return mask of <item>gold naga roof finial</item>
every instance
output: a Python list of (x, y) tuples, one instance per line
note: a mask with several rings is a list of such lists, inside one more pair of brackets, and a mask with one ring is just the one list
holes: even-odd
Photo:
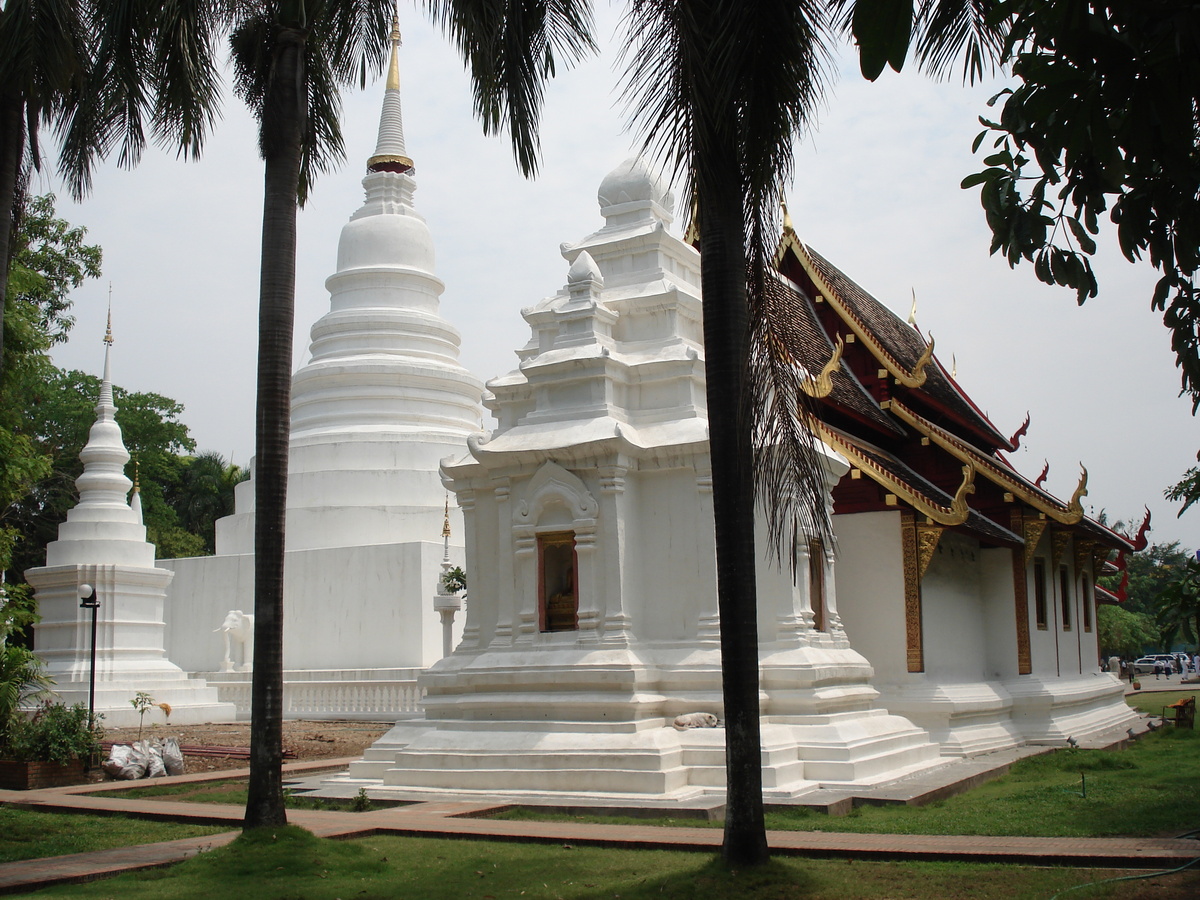
[(783, 220), (782, 224), (784, 232), (794, 232), (794, 226), (788, 208), (786, 199), (781, 195), (780, 200), (780, 204), (782, 212)]
[(108, 292), (108, 305), (106, 331), (102, 342), (111, 347), (113, 343), (113, 338), (111, 325), (112, 293), (112, 285), (110, 281)]
[(929, 335), (929, 341), (924, 351), (911, 371), (912, 386), (917, 387), (923, 385), (926, 379), (926, 367), (933, 358), (935, 342), (931, 332)]
[(1065, 524), (1074, 524), (1082, 519), (1084, 513), (1082, 505), (1082, 498), (1088, 494), (1087, 486), (1088, 478), (1088, 472), (1085, 466), (1080, 462), (1081, 474), (1079, 481), (1070, 501), (1067, 505), (1067, 509), (1070, 514), (1070, 520), (1065, 522)]
[(832, 374), (838, 368), (845, 346), (843, 336), (839, 333), (830, 359), (816, 378), (810, 375), (801, 382), (801, 389), (811, 397), (818, 399), (828, 396), (833, 389)]
[(442, 533), (443, 538), (449, 538), (451, 535), (451, 531), (448, 512), (448, 494), (445, 501), (444, 518)]
[(911, 288), (912, 294), (912, 302), (907, 322), (911, 326), (916, 327), (917, 299), (915, 293), (915, 287)]

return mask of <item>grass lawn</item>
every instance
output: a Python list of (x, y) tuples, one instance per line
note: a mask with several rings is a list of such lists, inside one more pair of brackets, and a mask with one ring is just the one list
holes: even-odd
[[(693, 900), (699, 896), (715, 900), (857, 900), (861, 898), (925, 898), (987, 900), (1045, 899), (1069, 888), (1131, 873), (1109, 871), (945, 863), (880, 863), (779, 858), (761, 870), (732, 872), (705, 854), (391, 837), (380, 836), (346, 842), (325, 841), (294, 828), (261, 831), (169, 869), (123, 875), (117, 879), (43, 891), (37, 897), (175, 900), (229, 896), (269, 900), (288, 898), (318, 900), (493, 900), (522, 897), (531, 900), (608, 900)], [(1200, 873), (1185, 873), (1151, 881), (1129, 881), (1071, 892), (1069, 899), (1195, 897), (1200, 891)]]
[(0, 863), (62, 855), (207, 835), (230, 831), (229, 827), (153, 822), (117, 816), (95, 816), (42, 812), (0, 807)]
[[(1007, 775), (968, 792), (921, 807), (895, 806), (860, 806), (842, 818), (801, 808), (773, 809), (766, 814), (768, 829), (867, 833), (1058, 836), (1175, 836), (1200, 828), (1200, 795), (1196, 781), (1200, 768), (1200, 732), (1170, 729), (1144, 736), (1127, 749), (1110, 751), (1063, 749), (1017, 762)], [(568, 816), (540, 813), (535, 809), (518, 809), (501, 814), (498, 818), (696, 826), (708, 824), (697, 820)]]
[[(145, 799), (168, 799), (174, 801), (208, 803), (245, 806), (247, 799), (247, 778), (241, 778), (179, 784), (157, 784), (153, 783), (118, 791), (107, 792), (106, 796), (122, 798)], [(406, 805), (398, 801), (379, 801), (369, 800), (364, 791), (360, 791), (361, 798), (341, 799), (310, 797), (303, 794), (293, 794), (285, 787), (285, 803), (287, 808), (360, 812)]]
[(1196, 697), (1200, 700), (1200, 685), (1195, 685), (1192, 690), (1153, 692), (1146, 692), (1127, 696), (1126, 701), (1132, 707), (1144, 713), (1156, 716), (1161, 715), (1163, 707), (1171, 705), (1180, 700)]

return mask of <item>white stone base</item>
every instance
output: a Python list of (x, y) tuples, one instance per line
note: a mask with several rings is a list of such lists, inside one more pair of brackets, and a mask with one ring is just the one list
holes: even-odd
[(1070, 737), (1081, 740), (1101, 732), (1130, 727), (1141, 720), (1142, 716), (1124, 701), (1124, 685), (1119, 678), (1108, 673), (1095, 673), (1050, 680), (1027, 676), (1005, 682), (1004, 686), (1013, 697), (1013, 720), (1027, 742), (1038, 744), (1062, 744)]
[(955, 683), (926, 682), (902, 686), (881, 685), (881, 703), (893, 712), (904, 716), (928, 731), (931, 737), (940, 747), (942, 756), (967, 757), (1014, 748), (1025, 741), (1012, 719), (1013, 698), (998, 683), (978, 682)]
[(903, 686), (881, 685), (881, 703), (894, 713), (902, 715), (928, 731), (932, 739), (938, 743), (944, 756), (974, 756), (1026, 744), (1063, 744), (1069, 736), (1080, 740), (1105, 731), (1127, 728), (1140, 718), (1124, 701), (1122, 682), (1106, 673), (1047, 680), (1036, 676), (1023, 676), (1002, 682), (928, 683)]
[[(421, 678), (428, 691), (424, 717), (398, 723), (351, 766), (346, 779), (374, 782), (372, 787), (443, 794), (633, 798), (663, 797), (682, 799), (725, 793), (725, 734), (723, 728), (674, 729), (673, 717), (685, 712), (721, 712), (719, 652), (710, 646), (684, 645), (632, 648), (565, 645), (454, 653)], [(776, 686), (763, 697), (762, 757), (765, 798), (786, 801), (829, 785), (876, 784), (940, 764), (937, 748), (920, 729), (901, 717), (868, 708), (875, 692), (862, 683), (871, 669), (850, 650), (801, 647), (787, 653), (771, 652), (764, 661), (764, 683)], [(793, 678), (785, 691), (779, 674), (787, 668)], [(776, 703), (784, 714), (770, 713)]]

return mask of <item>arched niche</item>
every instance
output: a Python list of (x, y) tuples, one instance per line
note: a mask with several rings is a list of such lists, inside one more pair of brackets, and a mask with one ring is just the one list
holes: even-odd
[(543, 639), (569, 632), (580, 641), (595, 641), (598, 615), (596, 603), (597, 565), (596, 546), (599, 505), (580, 478), (554, 462), (547, 462), (531, 478), (514, 507), (512, 525), (519, 604), (518, 642), (534, 642), (536, 635)]

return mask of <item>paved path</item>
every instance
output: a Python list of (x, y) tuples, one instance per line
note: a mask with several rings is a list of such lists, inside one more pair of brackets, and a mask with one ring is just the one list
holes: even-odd
[[(1200, 856), (1200, 843), (1194, 840), (1129, 838), (1053, 838), (890, 835), (771, 831), (767, 837), (776, 854), (865, 859), (918, 859), (1123, 868), (1175, 868)], [(29, 791), (0, 791), (0, 804), (47, 811), (101, 814), (119, 813), (144, 818), (218, 825), (227, 823), (234, 830), (210, 836), (0, 865), (0, 893), (19, 893), (53, 885), (94, 880), (127, 871), (171, 865), (209, 849), (225, 845), (237, 836), (242, 817), (241, 807), (149, 799), (128, 799), (111, 796), (112, 791), (129, 788), (126, 782)], [(721, 829), (505, 821), (479, 817), (497, 805), (478, 802), (432, 801), (363, 813), (289, 810), (289, 821), (324, 837), (348, 838), (382, 834), (483, 839), (647, 849), (666, 849), (711, 852), (721, 846)], [(349, 759), (285, 765), (287, 777), (348, 765)], [(195, 782), (245, 775), (247, 769), (163, 779), (158, 784)]]

